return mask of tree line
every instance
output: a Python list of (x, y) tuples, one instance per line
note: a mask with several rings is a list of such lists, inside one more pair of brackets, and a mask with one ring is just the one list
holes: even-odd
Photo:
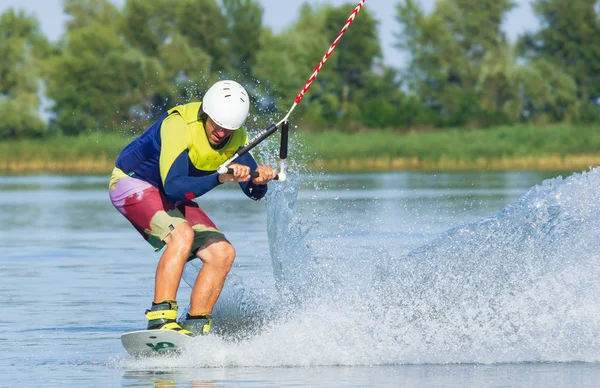
[[(137, 133), (170, 106), (200, 98), (208, 86), (219, 79), (233, 78), (245, 85), (253, 97), (256, 128), (286, 111), (356, 4), (352, 3), (337, 7), (303, 5), (294, 22), (277, 33), (264, 25), (263, 10), (257, 0), (127, 0), (121, 9), (106, 0), (62, 0), (67, 19), (64, 35), (56, 42), (50, 42), (41, 31), (39, 21), (26, 11), (10, 8), (0, 15), (0, 139), (13, 139), (54, 134), (76, 135), (93, 131)], [(294, 115), (306, 129), (332, 127), (350, 131), (383, 128), (418, 130), (448, 127), (484, 127), (522, 123), (543, 124), (560, 122), (587, 123), (599, 121), (600, 75), (600, 25), (598, 0), (533, 0), (532, 7), (541, 27), (510, 42), (501, 27), (515, 3), (509, 0), (439, 0), (431, 12), (425, 12), (416, 0), (399, 0), (396, 5), (396, 48), (409, 56), (406, 66), (384, 65), (377, 29), (378, 23), (367, 4), (341, 40)]]

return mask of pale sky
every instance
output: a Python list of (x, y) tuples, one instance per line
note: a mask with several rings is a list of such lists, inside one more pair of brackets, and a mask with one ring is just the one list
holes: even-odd
[[(369, 9), (379, 22), (380, 39), (384, 55), (384, 63), (400, 69), (405, 65), (406, 59), (405, 55), (393, 47), (395, 42), (394, 33), (399, 31), (399, 25), (395, 19), (397, 0), (367, 0), (364, 7)], [(40, 21), (43, 32), (50, 40), (55, 41), (60, 37), (64, 30), (63, 25), (66, 18), (62, 11), (62, 0), (0, 0), (0, 14), (10, 7), (18, 9), (23, 9), (35, 15)], [(259, 0), (264, 10), (263, 23), (277, 31), (296, 20), (299, 8), (303, 3), (318, 4), (331, 4), (335, 6), (346, 4), (357, 4), (359, 0)], [(533, 14), (530, 5), (531, 0), (516, 0), (517, 7), (509, 14), (504, 24), (504, 29), (510, 40), (514, 41), (516, 37), (527, 31), (536, 31), (538, 24)], [(430, 11), (433, 7), (435, 0), (419, 0), (426, 11)], [(115, 4), (122, 6), (126, 0), (112, 0)], [(360, 23), (360, 13), (354, 22)], [(351, 8), (348, 13), (350, 16)]]

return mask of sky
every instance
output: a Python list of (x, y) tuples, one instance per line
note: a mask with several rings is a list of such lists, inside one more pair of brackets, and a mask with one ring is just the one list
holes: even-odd
[[(407, 56), (394, 47), (396, 40), (394, 34), (399, 32), (399, 25), (395, 18), (396, 13), (395, 6), (399, 1), (393, 0), (366, 0), (364, 7), (368, 9), (379, 22), (379, 34), (384, 57), (384, 63), (400, 69), (406, 65)], [(62, 0), (0, 0), (0, 14), (10, 7), (17, 9), (23, 9), (35, 15), (41, 23), (42, 32), (51, 40), (55, 41), (63, 34), (66, 17), (62, 11)], [(330, 4), (336, 6), (352, 3), (357, 4), (359, 0), (258, 0), (264, 10), (263, 22), (276, 32), (295, 21), (302, 3), (319, 4)], [(531, 0), (515, 0), (517, 6), (508, 15), (503, 27), (510, 40), (515, 41), (516, 37), (528, 31), (536, 31), (538, 24), (532, 12), (530, 4)], [(423, 9), (430, 11), (435, 4), (435, 0), (420, 0)], [(125, 3), (125, 0), (112, 0), (116, 5), (121, 6)], [(360, 13), (354, 21), (360, 23)], [(352, 9), (349, 9), (349, 16)]]

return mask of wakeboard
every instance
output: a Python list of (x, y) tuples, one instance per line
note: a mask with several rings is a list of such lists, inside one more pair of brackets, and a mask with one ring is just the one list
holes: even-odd
[(167, 355), (180, 352), (191, 339), (191, 337), (172, 330), (141, 330), (122, 334), (121, 341), (124, 348), (129, 354), (135, 357), (146, 357)]

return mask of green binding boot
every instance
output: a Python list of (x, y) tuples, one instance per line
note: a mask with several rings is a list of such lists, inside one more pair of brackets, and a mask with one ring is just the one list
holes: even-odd
[(168, 300), (158, 303), (153, 302), (150, 310), (146, 310), (145, 315), (148, 320), (148, 330), (174, 330), (186, 335), (191, 335), (190, 331), (184, 329), (176, 322), (178, 305), (175, 300)]
[(193, 316), (188, 313), (185, 319), (181, 323), (181, 327), (185, 330), (191, 332), (193, 336), (198, 335), (209, 335), (212, 323), (212, 314), (205, 314), (197, 316)]

